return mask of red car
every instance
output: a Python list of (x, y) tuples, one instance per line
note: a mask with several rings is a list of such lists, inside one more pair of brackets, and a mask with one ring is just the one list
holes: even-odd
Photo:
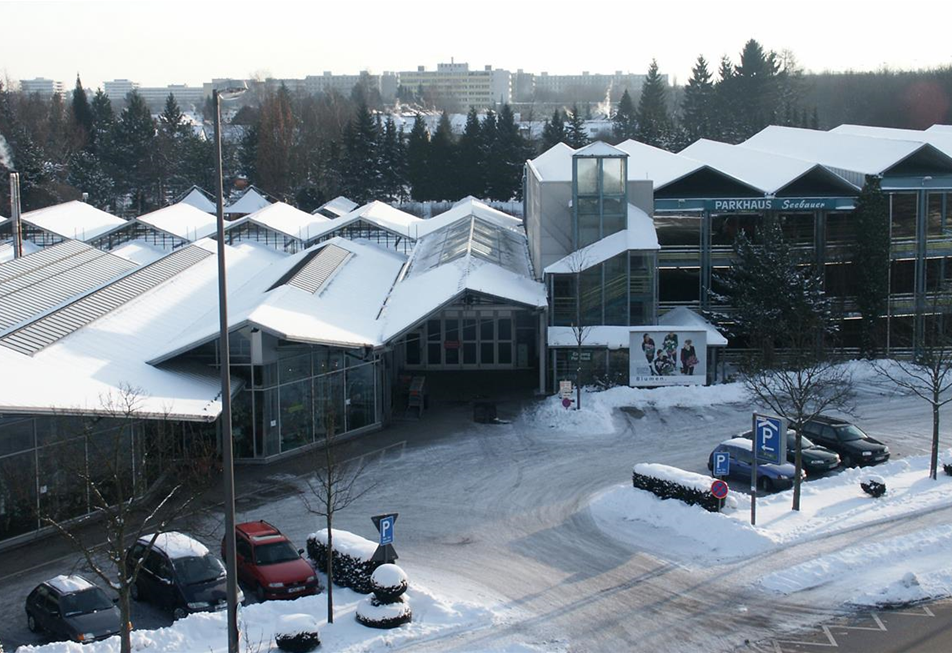
[[(259, 601), (271, 599), (290, 599), (319, 593), (322, 588), (315, 571), (301, 556), (304, 550), (296, 550), (286, 536), (272, 525), (264, 521), (236, 524), (236, 560), (239, 580), (252, 590)], [(222, 545), (222, 556), (224, 559), (224, 539)]]

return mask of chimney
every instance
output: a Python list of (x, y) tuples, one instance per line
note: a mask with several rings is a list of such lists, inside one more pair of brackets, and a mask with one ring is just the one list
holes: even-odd
[(23, 256), (22, 245), (22, 236), (20, 215), (21, 209), (20, 196), (19, 173), (11, 172), (9, 176), (10, 182), (11, 217), (12, 223), (13, 248), (14, 258), (19, 258)]

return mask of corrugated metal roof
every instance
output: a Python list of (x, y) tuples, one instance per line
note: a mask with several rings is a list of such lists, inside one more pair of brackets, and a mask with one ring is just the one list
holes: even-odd
[(0, 282), (41, 268), (51, 263), (71, 256), (77, 253), (92, 248), (79, 241), (68, 240), (51, 247), (45, 248), (33, 254), (16, 259), (0, 264)]
[(287, 284), (301, 289), (313, 294), (317, 293), (344, 261), (351, 256), (351, 252), (336, 245), (330, 244), (324, 247), (318, 252), (292, 277), (288, 280)]
[(52, 312), (42, 316), (0, 337), (0, 344), (19, 352), (30, 356), (84, 326), (107, 314), (127, 302), (152, 289), (212, 254), (201, 247), (190, 246), (139, 269)]
[[(32, 261), (29, 267), (34, 269), (22, 269), (14, 277), (6, 273), (0, 283), (0, 333), (14, 326), (50, 310), (69, 299), (88, 292), (136, 268), (136, 264), (108, 253), (80, 243), (67, 242), (50, 249), (59, 249), (58, 254), (68, 253), (69, 255), (51, 260), (47, 257), (40, 256), (50, 250), (45, 250), (17, 261), (27, 261), (35, 256), (44, 259), (44, 265), (38, 266)], [(7, 273), (5, 265), (0, 268)]]

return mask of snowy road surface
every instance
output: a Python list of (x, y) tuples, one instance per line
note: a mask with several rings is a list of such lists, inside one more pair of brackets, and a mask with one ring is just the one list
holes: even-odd
[[(750, 425), (749, 406), (738, 404), (694, 408), (645, 408), (642, 416), (617, 411), (608, 429), (605, 420), (567, 432), (549, 427), (544, 420), (517, 418), (509, 425), (474, 425), (468, 407), (448, 408), (417, 423), (404, 423), (365, 438), (367, 448), (407, 442), (368, 458), (367, 474), (378, 484), (375, 490), (336, 517), (335, 526), (371, 538), (375, 532), (369, 516), (389, 511), (399, 512), (394, 544), (403, 567), (414, 578), (453, 596), (500, 603), (530, 616), (473, 632), (440, 638), (411, 646), (415, 652), (493, 650), (524, 643), (546, 650), (593, 651), (730, 651), (746, 639), (756, 641), (843, 613), (841, 606), (822, 604), (809, 590), (792, 596), (773, 596), (754, 584), (759, 577), (861, 541), (869, 542), (952, 521), (952, 507), (910, 518), (833, 534), (744, 560), (721, 564), (690, 564), (672, 561), (607, 536), (596, 527), (587, 506), (594, 495), (611, 486), (628, 481), (634, 462), (659, 462), (705, 473), (708, 453), (719, 442)], [(866, 387), (857, 399), (857, 420), (870, 434), (888, 443), (895, 459), (927, 452), (932, 419), (925, 405), (908, 398), (885, 397)], [(319, 527), (286, 483), (239, 502), (240, 520), (268, 519), (301, 545), (308, 533)], [(4, 600), (0, 613), (0, 639), (8, 646), (37, 641), (24, 629), (21, 600), (37, 581), (61, 572), (62, 562), (0, 580)], [(165, 616), (145, 610), (136, 627), (155, 627)]]

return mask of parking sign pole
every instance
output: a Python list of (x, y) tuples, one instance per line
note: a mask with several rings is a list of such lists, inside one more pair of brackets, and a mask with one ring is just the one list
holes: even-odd
[(752, 415), (752, 434), (753, 436), (751, 444), (752, 462), (751, 471), (751, 525), (756, 525), (756, 510), (757, 488), (757, 477), (758, 459), (756, 447), (757, 439), (757, 414)]

